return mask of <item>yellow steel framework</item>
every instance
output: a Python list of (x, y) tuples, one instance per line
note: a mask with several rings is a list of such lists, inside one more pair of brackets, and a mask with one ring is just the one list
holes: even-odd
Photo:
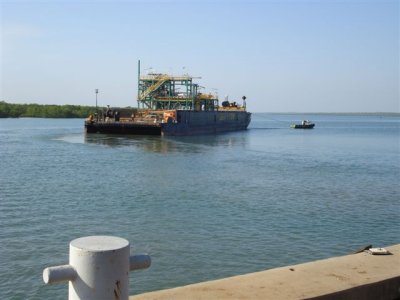
[(146, 75), (140, 76), (140, 61), (139, 64), (138, 89), (138, 108), (154, 110), (173, 110), (177, 109), (186, 110), (216, 110), (218, 107), (218, 98), (211, 94), (203, 94), (199, 92), (199, 85), (193, 82), (193, 77), (188, 75), (180, 76), (174, 76), (166, 74), (159, 74), (153, 73)]

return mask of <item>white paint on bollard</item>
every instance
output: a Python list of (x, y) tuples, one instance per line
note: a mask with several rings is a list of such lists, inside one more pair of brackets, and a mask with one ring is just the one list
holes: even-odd
[(43, 281), (47, 284), (52, 284), (67, 281), (72, 281), (76, 279), (77, 275), (76, 270), (70, 265), (61, 265), (63, 266), (50, 267), (46, 268), (43, 272)]
[(130, 256), (130, 261), (129, 259), (130, 268), (129, 266), (130, 271), (148, 268), (151, 264), (151, 260), (150, 256), (146, 255), (133, 255), (135, 256)]
[(75, 239), (70, 244), (70, 265), (74, 267), (78, 275), (75, 280), (69, 282), (69, 299), (74, 300), (109, 299), (128, 300), (129, 296), (129, 255), (130, 249), (128, 241), (122, 238), (107, 236), (91, 236)]
[(47, 284), (69, 281), (69, 300), (100, 300), (104, 299), (123, 300), (128, 300), (129, 296), (129, 271), (148, 268), (152, 262), (149, 255), (139, 255), (129, 256), (130, 246), (128, 241), (119, 237), (105, 236), (90, 236), (73, 240), (70, 244), (70, 264), (59, 266), (46, 268), (43, 272), (43, 280)]

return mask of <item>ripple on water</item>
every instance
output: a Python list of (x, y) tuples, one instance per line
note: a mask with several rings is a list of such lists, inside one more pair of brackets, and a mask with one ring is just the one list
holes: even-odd
[[(319, 117), (318, 128), (308, 132), (291, 130), (274, 121), (267, 121), (254, 115), (256, 126), (263, 128), (280, 128), (276, 130), (252, 130), (216, 136), (174, 138), (83, 135), (82, 120), (26, 120), (0, 121), (0, 148), (2, 167), (0, 171), (0, 223), (1, 227), (0, 276), (0, 299), (66, 299), (67, 285), (43, 286), (41, 275), (44, 267), (66, 263), (68, 259), (68, 245), (71, 240), (85, 235), (106, 234), (120, 236), (129, 240), (135, 253), (150, 253), (153, 263), (149, 270), (131, 274), (130, 294), (187, 284), (349, 253), (365, 245), (383, 246), (398, 243), (400, 219), (398, 204), (400, 170), (398, 141), (399, 121), (376, 123), (379, 130), (370, 131), (359, 118)], [(347, 130), (346, 122), (350, 122), (353, 130)], [(281, 116), (289, 121), (292, 116)]]

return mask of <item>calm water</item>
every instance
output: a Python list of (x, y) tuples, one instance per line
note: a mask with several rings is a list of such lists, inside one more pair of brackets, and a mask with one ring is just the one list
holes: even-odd
[[(69, 242), (76, 238), (89, 235), (115, 235), (128, 239), (132, 245), (132, 253), (149, 253), (154, 263), (149, 270), (130, 273), (130, 293), (134, 294), (329, 257), (347, 254), (365, 245), (384, 246), (400, 243), (400, 148), (400, 118), (394, 117), (253, 114), (250, 130), (216, 136), (173, 138), (94, 135), (86, 136), (83, 132), (83, 120), (23, 119), (0, 119), (0, 299), (67, 299), (67, 284), (44, 286), (41, 271), (48, 266), (67, 263)], [(307, 118), (317, 122), (314, 130), (294, 130), (288, 128), (291, 122)]]

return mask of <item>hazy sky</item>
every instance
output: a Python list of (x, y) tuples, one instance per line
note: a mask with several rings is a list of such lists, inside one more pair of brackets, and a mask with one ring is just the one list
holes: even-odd
[(141, 60), (142, 72), (152, 71), (179, 75), (185, 73), (202, 78), (197, 81), (209, 91), (218, 91), (221, 100), (228, 94), (230, 100), (238, 100), (246, 94), (248, 110), (255, 112), (400, 112), (399, 87), (399, 0), (346, 0), (214, 1), (137, 1), (119, 0), (79, 1), (1, 0), (1, 55), (0, 100), (12, 103), (68, 104), (95, 105), (95, 89), (99, 88), (98, 103), (102, 106), (135, 106), (137, 91), (137, 60)]

